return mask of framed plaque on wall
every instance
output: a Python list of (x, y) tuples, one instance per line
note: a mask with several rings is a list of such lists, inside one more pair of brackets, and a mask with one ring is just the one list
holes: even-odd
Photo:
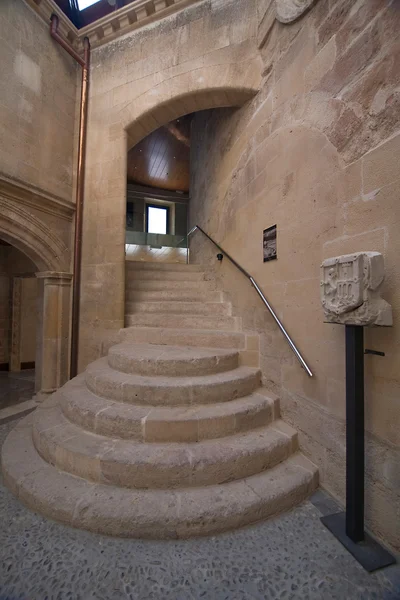
[(266, 262), (277, 259), (277, 226), (275, 225), (268, 228), (263, 231), (263, 261)]

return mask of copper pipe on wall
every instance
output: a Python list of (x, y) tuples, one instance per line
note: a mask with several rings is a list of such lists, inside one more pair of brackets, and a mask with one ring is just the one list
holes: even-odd
[(80, 306), (81, 268), (82, 246), (82, 230), (84, 195), (85, 163), (87, 128), (88, 100), (89, 84), (90, 50), (90, 44), (87, 36), (84, 40), (84, 54), (83, 59), (72, 47), (58, 32), (58, 25), (59, 21), (57, 15), (53, 14), (51, 18), (50, 33), (53, 38), (75, 59), (82, 68), (82, 75), (78, 153), (75, 223), (74, 256), (74, 268), (72, 310), (71, 345), (70, 374), (70, 378), (76, 377), (78, 370), (79, 332)]

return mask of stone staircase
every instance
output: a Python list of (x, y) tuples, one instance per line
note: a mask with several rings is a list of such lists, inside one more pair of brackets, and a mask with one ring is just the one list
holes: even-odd
[(297, 432), (279, 419), (279, 400), (262, 386), (254, 336), (248, 336), (240, 330), (241, 324), (220, 292), (212, 290), (199, 266), (192, 265), (126, 262), (126, 328), (119, 333), (119, 343), (111, 347), (107, 356), (89, 365), (85, 372), (69, 382), (16, 427), (9, 435), (3, 448), (2, 465), (6, 485), (28, 506), (50, 517), (74, 526), (105, 534), (146, 538), (175, 538), (213, 533), (255, 522), (288, 509), (306, 497), (317, 486), (317, 469), (298, 451)]

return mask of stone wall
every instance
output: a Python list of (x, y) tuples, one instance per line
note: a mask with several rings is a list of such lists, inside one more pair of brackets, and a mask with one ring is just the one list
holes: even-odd
[[(76, 134), (79, 122), (76, 116), (77, 77), (80, 71), (71, 57), (50, 37), (49, 22), (45, 22), (22, 0), (1, 0), (0, 5), (0, 48), (2, 85), (0, 93), (0, 122), (1, 136), (0, 159), (0, 238), (26, 254), (35, 264), (34, 271), (40, 271), (39, 298), (41, 302), (36, 355), (36, 391), (47, 395), (66, 381), (68, 370), (70, 274), (74, 208), (73, 184), (76, 159)], [(26, 359), (20, 344), (13, 345), (9, 361), (17, 369), (21, 361), (30, 362), (34, 350), (32, 346)], [(34, 339), (33, 326), (22, 323), (22, 334)], [(2, 348), (10, 347), (4, 334)], [(27, 315), (30, 311), (21, 306), (22, 312)], [(17, 279), (19, 290), (25, 286)]]
[[(324, 323), (319, 297), (320, 280), (319, 267), (324, 258), (355, 251), (374, 250), (385, 256), (386, 276), (382, 296), (393, 305), (394, 328), (369, 329), (366, 333), (366, 347), (385, 351), (386, 357), (366, 356), (366, 404), (367, 456), (366, 515), (369, 528), (399, 549), (400, 545), (400, 451), (400, 382), (399, 369), (400, 335), (397, 325), (400, 315), (399, 226), (400, 98), (397, 79), (400, 67), (400, 10), (396, 3), (367, 0), (318, 1), (307, 14), (291, 24), (277, 22), (271, 1), (258, 1), (258, 43), (263, 62), (263, 81), (260, 93), (241, 110), (223, 109), (197, 113), (193, 125), (190, 225), (199, 224), (233, 256), (258, 281), (315, 374), (311, 380), (301, 368), (248, 281), (226, 259), (220, 264), (215, 260), (216, 250), (197, 232), (191, 239), (191, 259), (211, 264), (219, 286), (229, 291), (237, 314), (242, 316), (245, 328), (261, 334), (261, 366), (265, 384), (280, 393), (283, 417), (298, 429), (301, 448), (319, 466), (322, 484), (343, 502), (345, 493), (345, 436), (344, 327)], [(262, 229), (277, 224), (278, 260), (262, 263)]]
[(0, 0), (0, 46), (2, 89), (0, 95), (0, 125), (2, 140), (0, 151), (0, 173), (30, 184), (68, 200), (73, 200), (73, 149), (77, 79), (77, 67), (72, 58), (50, 38), (48, 26), (21, 0)]

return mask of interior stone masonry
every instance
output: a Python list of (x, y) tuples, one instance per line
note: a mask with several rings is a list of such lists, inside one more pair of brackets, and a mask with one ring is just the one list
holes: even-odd
[[(366, 522), (370, 530), (400, 551), (400, 265), (400, 168), (400, 6), (396, 0), (320, 0), (305, 3), (307, 10), (289, 23), (277, 18), (277, 7), (302, 4), (285, 0), (200, 0), (92, 50), (84, 213), (79, 370), (101, 356), (124, 323), (126, 164), (127, 151), (152, 131), (178, 117), (193, 112), (189, 227), (198, 224), (258, 281), (314, 371), (312, 379), (299, 367), (277, 328), (246, 279), (226, 260), (217, 262), (215, 248), (196, 233), (191, 237), (190, 262), (205, 264), (216, 288), (225, 290), (248, 335), (260, 335), (260, 364), (264, 384), (281, 397), (282, 417), (298, 430), (301, 450), (319, 467), (321, 485), (343, 503), (345, 492), (345, 354), (343, 326), (324, 323), (320, 299), (320, 265), (325, 258), (360, 251), (376, 251), (384, 254), (386, 275), (381, 296), (392, 305), (394, 326), (366, 330), (366, 347), (385, 352), (385, 357), (366, 355)], [(49, 27), (25, 0), (0, 1), (0, 47), (1, 67), (0, 124), (3, 139), (0, 149), (1, 201), (12, 183), (14, 203), (23, 198), (27, 233), (34, 237), (38, 220), (45, 225), (46, 251), (37, 246), (37, 256), (49, 253), (49, 262), (39, 260), (39, 271), (71, 272), (72, 225), (79, 105), (80, 71), (69, 56), (49, 38)], [(262, 262), (262, 230), (277, 224), (278, 261)], [(0, 236), (9, 226), (0, 214)]]

